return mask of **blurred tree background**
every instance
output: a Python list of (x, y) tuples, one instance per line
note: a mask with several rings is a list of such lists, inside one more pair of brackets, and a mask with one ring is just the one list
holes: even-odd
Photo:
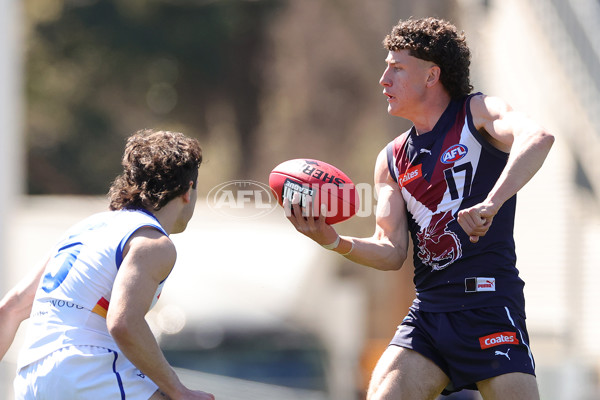
[(27, 39), (26, 72), (27, 108), (26, 131), (27, 155), (27, 190), (29, 194), (104, 194), (120, 168), (119, 163), (125, 137), (139, 129), (149, 127), (181, 131), (200, 140), (204, 149), (206, 163), (201, 170), (204, 191), (221, 182), (232, 179), (253, 179), (265, 182), (271, 167), (289, 158), (306, 157), (324, 159), (345, 170), (356, 182), (371, 182), (372, 168), (378, 150), (408, 125), (388, 117), (378, 81), (386, 55), (380, 41), (399, 18), (428, 15), (451, 16), (453, 1), (333, 0), (311, 1), (269, 0), (26, 0)]

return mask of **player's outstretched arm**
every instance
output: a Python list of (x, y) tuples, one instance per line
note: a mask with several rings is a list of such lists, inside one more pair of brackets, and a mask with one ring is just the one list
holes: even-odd
[(524, 114), (514, 110), (504, 101), (496, 97), (489, 97), (481, 95), (474, 97), (471, 102), (471, 110), (476, 128), (488, 135), (488, 141), (497, 148), (510, 154), (506, 165), (495, 185), (483, 202), (472, 207), (459, 212), (458, 221), (461, 226), (470, 237), (471, 242), (477, 242), (479, 237), (486, 234), (492, 222), (493, 218), (504, 203), (518, 192), (535, 174), (541, 167), (553, 144), (555, 138), (536, 122)]
[(165, 358), (145, 318), (160, 282), (167, 278), (176, 260), (176, 250), (169, 238), (152, 228), (142, 228), (130, 239), (125, 249), (126, 253), (114, 283), (107, 315), (107, 324), (109, 331), (126, 357), (143, 373), (159, 386), (160, 390), (173, 400), (188, 399), (211, 400), (213, 396), (203, 392), (190, 390), (183, 385)]
[(375, 189), (377, 194), (378, 202), (376, 213), (376, 226), (374, 236), (367, 238), (359, 238), (339, 235), (333, 227), (325, 222), (326, 217), (325, 210), (320, 210), (309, 203), (306, 208), (301, 209), (298, 201), (284, 201), (284, 208), (287, 217), (299, 232), (317, 242), (357, 263), (381, 270), (397, 270), (402, 266), (406, 258), (408, 242), (408, 233), (404, 201), (397, 185), (390, 176), (387, 165), (387, 156), (384, 148), (379, 154), (375, 168)]
[(2, 360), (14, 340), (17, 331), (22, 321), (28, 318), (30, 314), (38, 285), (47, 263), (45, 261), (40, 267), (25, 277), (0, 300), (0, 336), (0, 360)]

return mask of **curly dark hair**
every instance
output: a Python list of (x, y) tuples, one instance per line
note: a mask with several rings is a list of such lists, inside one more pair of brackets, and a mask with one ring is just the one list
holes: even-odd
[(163, 131), (148, 129), (144, 129), (136, 132), (128, 138), (122, 160), (123, 172), (114, 181), (109, 191), (110, 210), (118, 210), (126, 208), (144, 208), (149, 210), (158, 211), (172, 199), (185, 193), (189, 188), (189, 181), (194, 182), (193, 187), (197, 187), (198, 169), (202, 161), (202, 150), (197, 140), (186, 136), (178, 132)]
[(470, 94), (473, 89), (469, 79), (470, 53), (463, 31), (458, 32), (456, 27), (446, 20), (430, 17), (429, 18), (401, 20), (384, 39), (383, 44), (384, 48), (390, 51), (409, 50), (411, 55), (420, 59), (433, 62), (441, 68), (440, 81), (453, 99), (457, 99)]

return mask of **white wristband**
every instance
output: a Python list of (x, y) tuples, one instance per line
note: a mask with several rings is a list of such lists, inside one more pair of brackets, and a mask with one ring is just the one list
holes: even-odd
[(339, 253), (340, 255), (345, 256), (349, 255), (354, 249), (354, 243), (351, 241), (350, 240), (351, 246), (351, 247), (349, 251), (345, 253)]
[(333, 243), (325, 245), (321, 244), (322, 247), (328, 250), (332, 250), (338, 247), (338, 246), (340, 242), (340, 236), (338, 235), (336, 239)]

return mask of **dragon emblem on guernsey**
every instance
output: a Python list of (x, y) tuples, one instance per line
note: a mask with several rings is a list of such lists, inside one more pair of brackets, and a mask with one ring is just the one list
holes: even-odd
[(438, 213), (433, 215), (429, 224), (417, 233), (419, 251), (418, 256), (423, 263), (429, 266), (434, 270), (441, 270), (447, 267), (462, 255), (462, 250), (460, 241), (457, 235), (453, 232), (448, 230), (447, 226), (454, 218), (450, 210), (443, 213)]

